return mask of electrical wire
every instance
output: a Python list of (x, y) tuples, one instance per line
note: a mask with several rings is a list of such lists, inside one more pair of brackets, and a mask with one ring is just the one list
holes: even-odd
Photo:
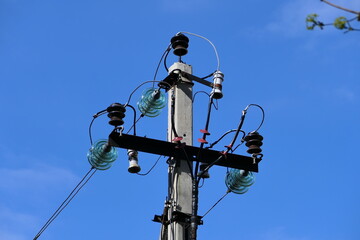
[(249, 104), (245, 109), (244, 111), (246, 112), (251, 106), (254, 106), (259, 108), (262, 112), (262, 120), (259, 126), (255, 131), (257, 132), (262, 126), (265, 118), (265, 114), (264, 110), (260, 105), (256, 104)]
[(175, 126), (175, 95), (174, 90), (172, 90), (171, 101), (171, 114), (170, 112), (171, 124), (172, 132), (173, 132), (175, 137), (179, 137), (178, 136)]
[(127, 133), (129, 133), (133, 127), (133, 130), (134, 128), (133, 135), (136, 136), (136, 122), (137, 124), (136, 115), (136, 110), (133, 106), (128, 104), (126, 107), (130, 107), (133, 111), (134, 114), (132, 115), (134, 116), (133, 120), (133, 124), (130, 129), (129, 129)]
[(153, 83), (157, 82), (159, 83), (161, 82), (162, 84), (166, 84), (171, 88), (170, 84), (169, 84), (165, 82), (160, 81), (156, 81), (152, 80), (154, 81), (146, 81), (137, 86), (131, 93), (129, 96), (128, 101), (124, 104), (125, 108), (129, 103), (131, 99), (133, 94), (142, 86), (145, 84), (149, 83)]
[(89, 125), (88, 132), (90, 140), (90, 144), (92, 145), (93, 144), (92, 135), (92, 126), (96, 118), (106, 113), (107, 110), (106, 109), (101, 111), (100, 111), (97, 113), (93, 115), (93, 118), (90, 124)]
[(188, 32), (182, 31), (177, 34), (183, 33), (181, 34), (187, 34), (195, 36), (203, 39), (207, 41), (213, 48), (216, 56), (217, 62), (217, 71), (221, 70), (220, 69), (220, 61), (218, 53), (216, 48), (214, 44), (208, 39), (200, 35)]
[[(193, 104), (195, 102), (195, 98), (197, 94), (202, 93), (206, 94), (209, 98), (211, 97), (210, 94), (206, 93), (208, 92), (202, 91), (197, 91), (193, 96), (192, 100)], [(213, 101), (213, 105), (216, 110), (217, 110), (219, 109), (218, 104), (218, 99), (214, 99), (216, 100), (216, 105)]]
[(159, 161), (161, 157), (165, 157), (161, 155), (161, 156), (158, 157), (158, 158), (151, 168), (145, 173), (136, 173), (137, 175), (144, 176), (148, 175), (155, 167)]
[(217, 204), (219, 203), (232, 191), (228, 190), (227, 191), (214, 205), (203, 215), (202, 220)]
[[(204, 130), (207, 131), (208, 131), (208, 129), (210, 121), (211, 109), (213, 101), (213, 98), (211, 97), (209, 98), (208, 111), (205, 126)], [(196, 158), (196, 162), (194, 172), (195, 170), (194, 176), (198, 176), (197, 175), (199, 169), (199, 167), (200, 161), (199, 163), (198, 159), (200, 156), (201, 151), (204, 145), (204, 143), (201, 143), (199, 149), (199, 151)], [(207, 134), (205, 132), (202, 139), (206, 140), (206, 138)]]
[(136, 124), (140, 121), (140, 119), (144, 117), (146, 115), (141, 114), (139, 117), (130, 128), (126, 133), (127, 135), (132, 129), (133, 128), (134, 128)]
[[(33, 240), (37, 240), (41, 235), (56, 218), (66, 207), (72, 200), (77, 194), (86, 184), (92, 177), (95, 173), (97, 171), (96, 169), (92, 167), (85, 175), (81, 180), (76, 186), (53, 214), (43, 226), (36, 235)], [(90, 172), (92, 174), (89, 176)]]
[(231, 152), (235, 152), (238, 147), (242, 145), (245, 141), (243, 137), (241, 140), (241, 143), (236, 146), (236, 147), (231, 150)]
[(163, 61), (166, 72), (169, 72), (169, 70), (167, 66), (167, 58), (170, 52), (170, 49), (166, 54), (164, 58), (164, 61)]
[[(163, 53), (158, 63), (154, 76), (153, 80), (156, 81), (156, 77), (160, 66), (162, 61), (163, 60), (165, 56), (167, 56), (170, 51), (171, 47), (171, 44), (169, 44), (167, 48)], [(153, 86), (154, 88), (154, 84), (155, 84), (153, 81)], [(165, 60), (164, 61), (165, 63)]]
[[(213, 148), (217, 143), (221, 141), (224, 137), (230, 133), (234, 132), (237, 130), (235, 129), (231, 129), (233, 130), (229, 130), (222, 135), (219, 139), (212, 143), (207, 147), (205, 148), (208, 149)], [(243, 130), (242, 132), (244, 133), (244, 137), (245, 136), (245, 132)]]

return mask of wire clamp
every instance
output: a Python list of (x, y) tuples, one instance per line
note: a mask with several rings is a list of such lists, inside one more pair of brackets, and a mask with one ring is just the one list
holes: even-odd
[(258, 163), (262, 160), (263, 154), (259, 153), (256, 154), (255, 152), (253, 155), (252, 153), (253, 163), (253, 164), (257, 164)]
[(114, 132), (116, 132), (120, 135), (118, 136), (121, 137), (123, 132), (124, 128), (123, 126), (117, 126), (119, 127), (115, 127)]

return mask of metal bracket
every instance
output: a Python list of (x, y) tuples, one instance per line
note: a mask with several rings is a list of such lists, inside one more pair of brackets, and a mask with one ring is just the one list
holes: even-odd
[[(172, 214), (172, 219), (169, 221), (165, 215), (166, 219), (164, 219), (164, 215), (155, 215), (153, 220), (152, 221), (161, 223), (165, 225), (167, 225), (171, 223), (176, 222), (185, 224), (189, 224), (191, 221), (191, 214), (187, 214), (179, 211), (174, 211)], [(203, 225), (203, 223), (202, 216), (196, 216), (198, 225)]]
[[(179, 144), (154, 139), (125, 134), (124, 133), (120, 136), (115, 130), (109, 135), (109, 144), (112, 146), (127, 149), (133, 149), (141, 152), (145, 152), (164, 156), (173, 157), (180, 159), (187, 159), (190, 161), (198, 161), (203, 163), (212, 164), (216, 159), (217, 161), (215, 165), (245, 170), (254, 172), (258, 172), (258, 162), (262, 159), (258, 159), (257, 163), (254, 164), (252, 157), (245, 156), (228, 153), (226, 154), (226, 158), (222, 157), (221, 159), (217, 160), (221, 155), (219, 151), (207, 149), (201, 149), (197, 147), (186, 145), (182, 148), (177, 148)], [(201, 156), (199, 159), (197, 156), (200, 150), (201, 151)]]

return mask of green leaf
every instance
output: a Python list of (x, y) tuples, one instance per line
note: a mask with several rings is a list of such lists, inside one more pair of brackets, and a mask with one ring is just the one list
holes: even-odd
[(346, 29), (347, 27), (346, 28), (347, 19), (344, 17), (339, 17), (337, 18), (336, 18), (333, 24), (336, 28), (342, 30), (342, 29)]
[(315, 24), (317, 23), (317, 19), (318, 15), (314, 13), (315, 14), (308, 14), (307, 19), (306, 17), (306, 22), (316, 23)]

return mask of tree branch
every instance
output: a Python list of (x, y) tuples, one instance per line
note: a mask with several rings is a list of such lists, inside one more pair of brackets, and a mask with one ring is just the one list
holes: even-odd
[(349, 12), (360, 16), (360, 12), (359, 11), (355, 11), (339, 6), (332, 3), (326, 0), (319, 0), (323, 2), (324, 2), (329, 5), (336, 8), (341, 9), (341, 10)]

